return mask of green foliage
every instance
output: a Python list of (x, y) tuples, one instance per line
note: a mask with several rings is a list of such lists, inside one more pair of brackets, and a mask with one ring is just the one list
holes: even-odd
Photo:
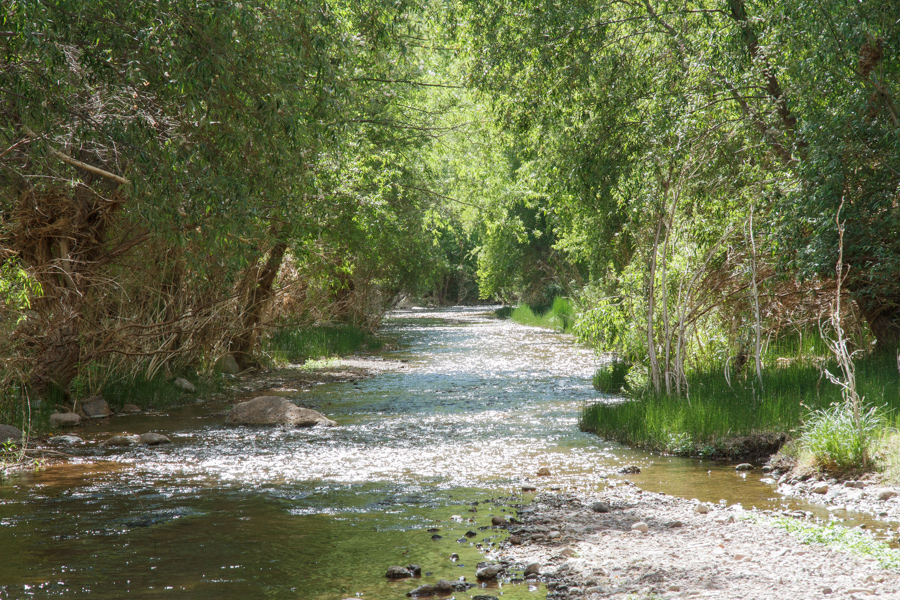
[(900, 569), (900, 550), (891, 547), (889, 543), (874, 538), (871, 533), (857, 529), (852, 529), (837, 523), (809, 523), (786, 517), (777, 517), (768, 521), (792, 534), (803, 543), (809, 545), (822, 545), (833, 549), (876, 560), (881, 568), (896, 570)]
[[(810, 413), (830, 411), (833, 404), (842, 404), (841, 391), (824, 379), (819, 365), (809, 362), (795, 362), (766, 372), (765, 390), (761, 390), (752, 377), (746, 379), (734, 377), (730, 387), (720, 371), (697, 371), (688, 375), (689, 399), (647, 392), (642, 395), (635, 394), (629, 381), (629, 393), (637, 399), (614, 403), (595, 403), (586, 407), (581, 418), (581, 429), (595, 432), (603, 437), (647, 449), (690, 455), (713, 452), (730, 438), (771, 435), (804, 430), (804, 421)], [(888, 413), (895, 414), (900, 407), (896, 358), (873, 355), (857, 362), (857, 379), (860, 392), (870, 398), (878, 398)], [(869, 433), (872, 442), (886, 424), (878, 411), (871, 414), (873, 428)], [(821, 439), (831, 441), (835, 436), (825, 436), (826, 428)]]
[(631, 368), (630, 364), (619, 361), (612, 361), (601, 366), (595, 373), (592, 379), (593, 387), (598, 391), (603, 393), (614, 394), (620, 393), (626, 385), (626, 378)]
[[(556, 297), (548, 310), (544, 311), (536, 311), (528, 305), (521, 305), (514, 308), (509, 314), (509, 318), (521, 324), (557, 330), (563, 332), (569, 332), (574, 320), (573, 308), (568, 298)], [(502, 316), (501, 311), (497, 311), (498, 316)]]
[(299, 328), (285, 327), (276, 329), (263, 341), (263, 351), (277, 362), (302, 363), (308, 360), (351, 354), (360, 351), (377, 351), (384, 345), (383, 340), (368, 332), (350, 325), (323, 325)]
[(842, 471), (861, 468), (865, 457), (873, 456), (880, 445), (885, 433), (887, 419), (880, 407), (863, 404), (860, 408), (858, 423), (850, 403), (842, 402), (826, 408), (813, 411), (806, 417), (801, 429), (800, 446), (813, 457), (815, 465), (826, 469)]

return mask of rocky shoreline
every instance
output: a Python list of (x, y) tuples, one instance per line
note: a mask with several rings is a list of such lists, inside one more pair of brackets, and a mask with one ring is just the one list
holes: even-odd
[(874, 559), (856, 556), (824, 546), (806, 545), (773, 522), (771, 515), (761, 511), (747, 511), (738, 506), (711, 505), (642, 490), (628, 482), (619, 482), (594, 495), (543, 494), (518, 511), (521, 524), (510, 526), (511, 537), (503, 549), (518, 565), (540, 564), (537, 576), (549, 588), (548, 600), (626, 598), (744, 598), (774, 599), (900, 597), (900, 574), (881, 567)]

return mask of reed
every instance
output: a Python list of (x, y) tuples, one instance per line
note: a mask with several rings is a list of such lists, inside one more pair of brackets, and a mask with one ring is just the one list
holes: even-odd
[(574, 324), (574, 311), (571, 303), (567, 298), (556, 297), (549, 309), (543, 310), (523, 304), (511, 310), (505, 309), (498, 309), (497, 314), (502, 317), (508, 316), (512, 320), (524, 325), (553, 329), (562, 332), (569, 332)]
[(375, 351), (383, 348), (384, 342), (372, 333), (351, 325), (327, 325), (277, 328), (262, 340), (263, 353), (276, 363), (302, 363), (308, 360), (351, 354), (362, 350)]
[[(685, 397), (647, 393), (634, 400), (597, 402), (586, 406), (581, 416), (581, 428), (629, 445), (680, 455), (719, 456), (734, 438), (797, 433), (812, 416), (842, 402), (841, 390), (824, 378), (822, 368), (835, 369), (837, 365), (809, 360), (798, 360), (765, 371), (763, 390), (751, 374), (745, 378), (732, 376), (730, 386), (719, 369), (695, 372), (688, 374), (689, 394)], [(885, 415), (884, 426), (896, 426), (900, 407), (900, 393), (896, 360), (893, 356), (875, 355), (857, 360), (857, 375), (860, 394)]]

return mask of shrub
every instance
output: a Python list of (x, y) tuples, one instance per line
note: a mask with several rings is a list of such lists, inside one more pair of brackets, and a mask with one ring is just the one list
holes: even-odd
[(800, 442), (802, 449), (809, 453), (818, 466), (840, 470), (848, 470), (863, 467), (864, 456), (872, 456), (880, 443), (886, 427), (886, 419), (882, 410), (878, 407), (870, 405), (860, 406), (859, 425), (855, 421), (852, 407), (849, 403), (841, 402), (824, 409), (813, 411), (803, 427)]

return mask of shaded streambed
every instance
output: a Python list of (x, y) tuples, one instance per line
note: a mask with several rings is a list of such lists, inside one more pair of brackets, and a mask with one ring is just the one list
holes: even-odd
[[(402, 367), (359, 382), (331, 383), (297, 394), (299, 403), (315, 407), (341, 424), (337, 428), (300, 430), (226, 429), (222, 418), (207, 416), (224, 407), (190, 406), (155, 415), (121, 417), (82, 430), (88, 441), (100, 441), (111, 432), (160, 431), (174, 440), (170, 447), (106, 450), (89, 443), (80, 459), (0, 483), (0, 598), (95, 597), (297, 598), (332, 600), (356, 595), (373, 600), (401, 598), (418, 583), (464, 576), (473, 583), (476, 563), (490, 557), (506, 533), (489, 527), (491, 515), (510, 513), (509, 504), (531, 497), (520, 490), (525, 483), (544, 489), (597, 489), (626, 464), (639, 464), (644, 472), (628, 478), (649, 490), (761, 508), (813, 509), (777, 498), (771, 487), (758, 481), (760, 472), (736, 473), (732, 466), (653, 455), (620, 447), (576, 429), (581, 407), (599, 398), (589, 382), (598, 362), (593, 353), (561, 335), (494, 319), (484, 308), (434, 311), (399, 311), (384, 326), (404, 349), (384, 354), (403, 363)], [(545, 588), (505, 582), (488, 593), (508, 599), (545, 599)], [(388, 582), (383, 576), (388, 565), (413, 563), (429, 574), (418, 581)], [(482, 592), (477, 588), (454, 596), (460, 600)], [(535, 477), (540, 467), (550, 468), (551, 477)]]

